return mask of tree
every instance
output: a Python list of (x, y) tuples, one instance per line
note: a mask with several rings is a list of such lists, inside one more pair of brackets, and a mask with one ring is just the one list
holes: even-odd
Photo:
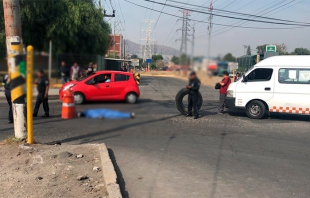
[(180, 60), (180, 64), (183, 65), (188, 65), (190, 62), (190, 56), (189, 58), (186, 54), (182, 54)]
[[(281, 44), (274, 44), (272, 45), (276, 45), (277, 52), (279, 52), (279, 55), (286, 55), (288, 54), (287, 50), (287, 46), (283, 43)], [(257, 51), (257, 53), (262, 54), (265, 52), (266, 52), (266, 46), (270, 44), (263, 44), (265, 45), (261, 45), (256, 47)]]
[(287, 50), (287, 46), (283, 43), (281, 44), (275, 44), (277, 49), (277, 52), (279, 52), (279, 55), (288, 55), (289, 54)]
[[(37, 51), (48, 50), (49, 40), (53, 40), (53, 51), (57, 53), (62, 53), (66, 52), (73, 53), (106, 54), (109, 43), (110, 26), (103, 20), (104, 15), (101, 9), (98, 9), (92, 0), (68, 0), (46, 1), (38, 1), (20, 0), (21, 9), (22, 31), (24, 45), (33, 45)], [(0, 5), (0, 36), (4, 33), (3, 14), (3, 7), (1, 2)], [(0, 37), (0, 45), (2, 45), (1, 41)]]
[(310, 51), (308, 49), (304, 48), (295, 48), (293, 52), (290, 54), (295, 55), (310, 55)]
[(134, 54), (132, 56), (131, 54), (131, 59), (137, 59), (138, 57), (138, 55)]
[(164, 59), (162, 55), (152, 55), (152, 62), (156, 63), (157, 60), (163, 60)]
[(164, 60), (157, 60), (156, 63), (156, 68), (159, 69), (163, 68), (165, 65), (163, 61)]
[(251, 55), (251, 47), (249, 46), (248, 45), (246, 55)]
[(141, 58), (139, 58), (139, 66), (141, 67), (143, 63), (143, 59)]
[(174, 55), (171, 59), (171, 63), (172, 62), (177, 65), (181, 62), (180, 61), (179, 57), (175, 56)]
[(231, 62), (235, 62), (236, 60), (236, 59), (231, 53), (227, 53), (223, 58), (224, 61)]

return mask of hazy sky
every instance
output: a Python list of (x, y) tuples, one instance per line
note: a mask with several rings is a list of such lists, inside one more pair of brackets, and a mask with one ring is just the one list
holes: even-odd
[[(310, 49), (310, 27), (295, 29), (256, 29), (234, 28), (225, 27), (214, 24), (212, 31), (211, 42), (211, 56), (224, 55), (229, 52), (238, 57), (244, 54), (244, 49), (243, 45), (250, 45), (252, 49), (261, 44), (285, 43), (290, 51), (297, 47), (304, 47)], [(245, 13), (262, 16), (295, 21), (308, 23), (310, 18), (310, 0), (213, 0), (213, 8)], [(113, 28), (114, 20), (126, 22), (117, 26), (122, 32), (124, 38), (144, 45), (145, 41), (139, 41), (146, 36), (140, 29), (145, 29), (146, 24), (141, 21), (144, 19), (149, 19), (154, 20), (151, 27), (154, 27), (160, 13), (155, 11), (148, 10), (129, 3), (124, 0), (104, 0), (105, 8), (109, 13), (113, 6), (116, 10), (116, 18), (107, 19)], [(175, 31), (183, 25), (179, 19), (162, 13), (152, 35), (152, 39), (157, 41), (159, 45), (164, 45), (179, 49), (180, 47), (180, 41), (174, 42), (181, 37), (181, 32)], [(198, 22), (195, 26), (196, 32), (195, 49), (195, 55), (207, 55), (208, 43), (208, 33), (207, 24)], [(294, 26), (279, 25), (251, 22), (246, 22), (239, 20), (225, 18), (214, 16), (212, 22), (220, 24), (258, 27), (269, 28), (290, 28)], [(164, 5), (158, 5), (142, 0), (127, 0), (139, 5), (161, 11)], [(188, 2), (192, 4), (209, 6), (211, 0), (176, 0), (180, 2)], [(189, 18), (194, 20), (207, 21), (208, 15), (191, 12)], [(178, 9), (165, 6), (163, 12), (164, 12), (182, 17), (182, 13)], [(168, 0), (166, 4), (174, 4), (185, 8), (185, 5), (175, 3)], [(188, 54), (191, 50), (191, 43), (188, 41)], [(167, 0), (153, 0), (157, 2), (165, 3)], [(232, 16), (231, 14), (223, 13), (219, 13), (214, 11), (214, 13)], [(260, 18), (254, 18), (257, 20), (267, 20)], [(195, 21), (190, 21), (191, 27)], [(245, 17), (239, 16), (233, 15), (237, 17)]]

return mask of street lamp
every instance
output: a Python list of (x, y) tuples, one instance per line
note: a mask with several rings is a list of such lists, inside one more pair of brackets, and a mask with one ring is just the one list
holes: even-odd
[(244, 47), (244, 55), (246, 55), (246, 50), (248, 47), (248, 45), (243, 45)]

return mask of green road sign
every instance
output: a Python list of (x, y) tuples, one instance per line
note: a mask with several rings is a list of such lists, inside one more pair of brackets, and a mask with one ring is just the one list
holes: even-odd
[(266, 48), (266, 52), (276, 52), (276, 45), (267, 45)]

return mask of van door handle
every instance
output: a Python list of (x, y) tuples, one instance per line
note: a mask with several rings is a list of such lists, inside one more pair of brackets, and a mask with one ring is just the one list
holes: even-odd
[(266, 91), (270, 91), (272, 89), (270, 87), (266, 87), (265, 90)]
[(110, 85), (106, 85), (107, 89), (109, 86)]

